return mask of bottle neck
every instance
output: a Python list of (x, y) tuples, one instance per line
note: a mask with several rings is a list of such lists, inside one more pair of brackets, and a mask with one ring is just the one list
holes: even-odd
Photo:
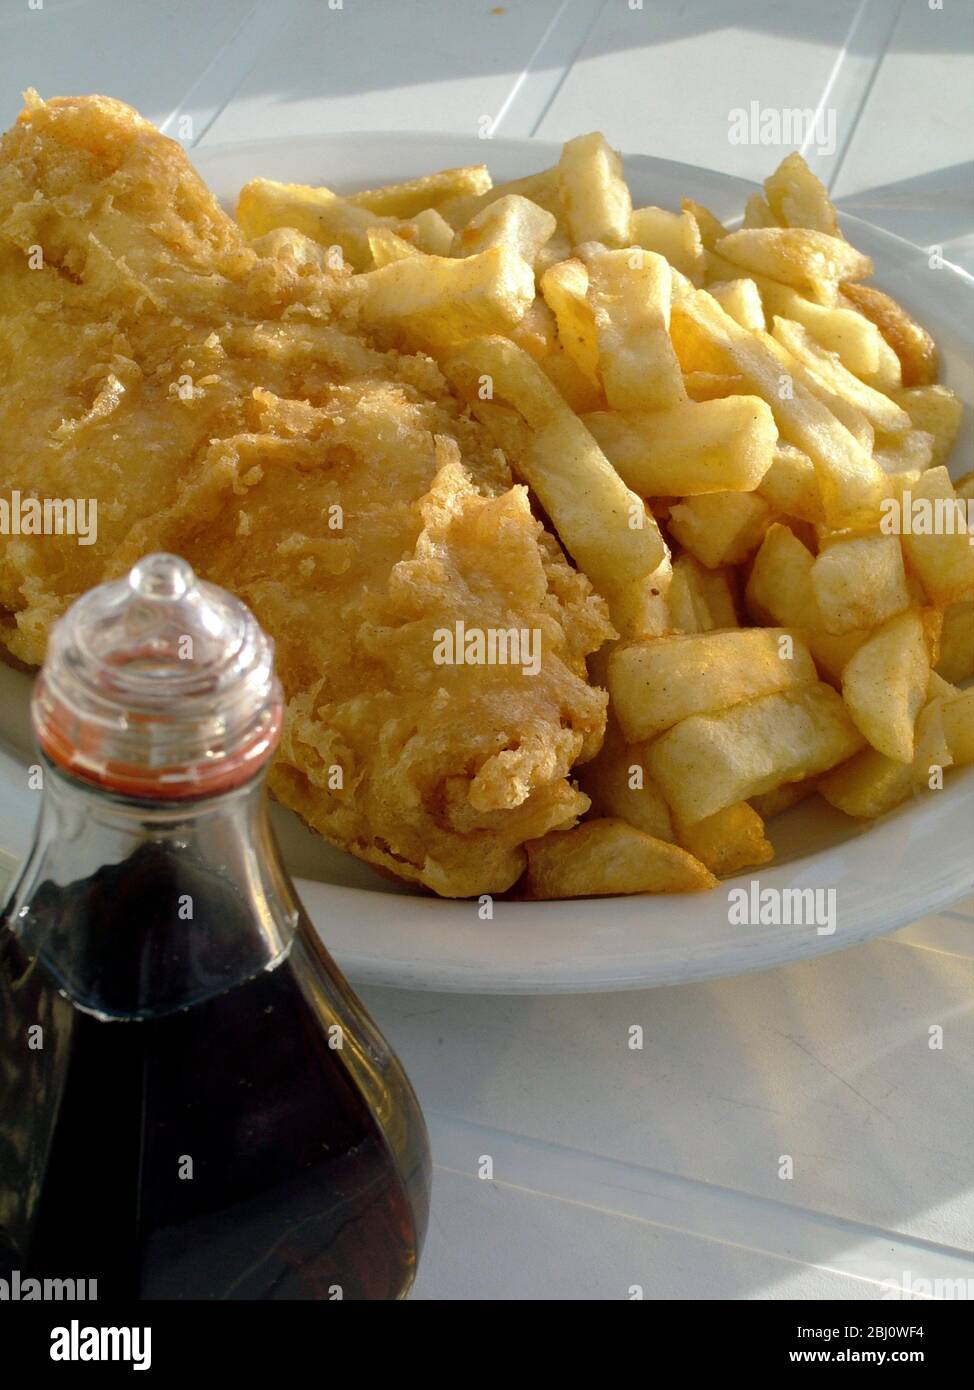
[(5, 910), (5, 921), (23, 950), (54, 978), (59, 988), (80, 1008), (107, 1018), (148, 1018), (183, 1008), (229, 989), (275, 964), (289, 949), (298, 918), (297, 904), (268, 823), (263, 772), (241, 786), (214, 798), (150, 804), (103, 791), (67, 775), (42, 755), (44, 791), (34, 845)]

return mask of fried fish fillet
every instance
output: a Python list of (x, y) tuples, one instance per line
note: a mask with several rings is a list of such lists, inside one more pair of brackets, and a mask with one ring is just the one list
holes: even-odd
[[(423, 356), (378, 350), (352, 329), (343, 273), (327, 269), (319, 249), (296, 232), (278, 231), (250, 246), (209, 193), (179, 148), (124, 105), (102, 97), (42, 101), (29, 92), (26, 109), (0, 146), (0, 496), (97, 499), (97, 542), (86, 546), (70, 535), (0, 535), (0, 639), (13, 658), (40, 664), (52, 622), (80, 593), (158, 548), (184, 555), (202, 575), (239, 593), (274, 638), (286, 700), (285, 733), (270, 781), (277, 798), (335, 843), (396, 875), (451, 897), (504, 891), (525, 866), (524, 841), (574, 823), (589, 801), (569, 780), (573, 764), (596, 753), (604, 731), (606, 695), (587, 681), (585, 657), (613, 635), (603, 603), (532, 514), (525, 488), (513, 485), (503, 456), (451, 394), (435, 363)], [(540, 634), (538, 670), (510, 664), (442, 664), (433, 658), (439, 640), (459, 624), (469, 631)]]

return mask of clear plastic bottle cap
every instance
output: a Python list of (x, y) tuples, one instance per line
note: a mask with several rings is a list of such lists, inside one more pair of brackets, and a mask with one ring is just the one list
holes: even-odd
[(220, 793), (249, 779), (274, 751), (280, 734), (282, 699), (273, 664), (273, 644), (247, 607), (228, 592), (199, 580), (186, 561), (167, 553), (144, 557), (125, 578), (100, 585), (79, 598), (54, 627), (32, 701), (33, 724), (41, 748), (59, 767), (106, 789), (146, 799), (202, 797)]

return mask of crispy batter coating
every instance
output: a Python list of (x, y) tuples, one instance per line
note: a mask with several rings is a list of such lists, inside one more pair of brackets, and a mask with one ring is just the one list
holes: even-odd
[[(384, 869), (450, 897), (504, 891), (523, 872), (524, 841), (573, 824), (589, 802), (568, 780), (574, 762), (595, 754), (605, 726), (605, 693), (587, 682), (584, 658), (612, 635), (604, 604), (540, 525), (486, 432), (456, 402), (435, 364), (426, 357), (378, 350), (353, 329), (343, 273), (327, 269), (321, 250), (296, 232), (278, 231), (249, 246), (191, 168), (181, 148), (120, 103), (99, 97), (42, 101), (29, 93), (27, 107), (0, 147), (0, 495), (98, 499), (98, 542), (85, 547), (73, 536), (0, 536), (0, 638), (13, 658), (38, 665), (52, 622), (80, 593), (158, 548), (181, 553), (206, 577), (240, 594), (274, 638), (287, 702), (284, 738), (270, 778), (274, 794), (329, 839)], [(541, 632), (540, 669), (532, 676), (521, 665), (436, 663), (437, 634), (459, 623), (470, 630)]]

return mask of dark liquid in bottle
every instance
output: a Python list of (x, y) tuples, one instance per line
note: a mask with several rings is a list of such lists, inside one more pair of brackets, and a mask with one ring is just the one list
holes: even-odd
[[(337, 974), (304, 922), (281, 963), (187, 1008), (141, 1019), (103, 1019), (70, 1003), (42, 964), (28, 956), (6, 922), (0, 931), (0, 1264), (39, 1278), (97, 1278), (99, 1298), (388, 1299), (404, 1295), (412, 1279), (425, 1222), (429, 1175), (420, 1115), (399, 1116), (406, 1133), (397, 1165), (367, 1102), (348, 1072), (349, 1049), (379, 1080), (390, 1061), (364, 1014), (332, 1013)], [(155, 949), (154, 969), (206, 977), (206, 953), (222, 933), (251, 928), (234, 887), (166, 846), (146, 843), (128, 860), (66, 887), (45, 883), (34, 896), (30, 912), (46, 914), (55, 941), (61, 933), (81, 933), (106, 970), (133, 970)], [(179, 925), (172, 906), (179, 895), (192, 895), (194, 920)], [(29, 1029), (43, 1026), (43, 1048), (28, 1047)], [(333, 1048), (336, 1021), (345, 1027), (342, 1050)]]

